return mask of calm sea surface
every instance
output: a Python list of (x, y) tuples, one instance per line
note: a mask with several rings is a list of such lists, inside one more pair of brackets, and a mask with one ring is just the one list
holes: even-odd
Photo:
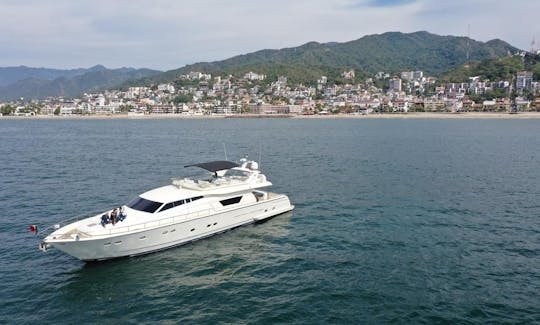
[[(315, 119), (123, 120), (0, 120), (0, 324), (109, 324), (130, 323), (316, 324), (413, 323), (467, 324), (540, 323), (540, 120)], [(98, 212), (126, 202), (143, 191), (167, 184), (172, 177), (186, 175), (183, 165), (224, 158), (223, 143), (227, 145), (229, 160), (247, 153), (257, 159), (262, 148), (262, 168), (274, 184), (273, 191), (287, 193), (297, 209), (260, 224), (246, 226), (208, 239), (158, 253), (100, 263), (85, 263), (54, 250), (43, 253), (37, 249), (39, 240), (27, 230), (32, 222), (43, 228), (77, 215)]]

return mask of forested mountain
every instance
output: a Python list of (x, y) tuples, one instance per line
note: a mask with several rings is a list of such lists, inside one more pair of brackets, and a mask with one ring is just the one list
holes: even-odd
[(323, 74), (333, 78), (346, 69), (355, 69), (357, 76), (366, 76), (381, 71), (394, 73), (410, 70), (421, 70), (428, 74), (436, 75), (458, 66), (466, 62), (468, 47), (471, 60), (483, 60), (507, 56), (519, 50), (502, 40), (492, 40), (484, 43), (463, 37), (441, 36), (421, 31), (408, 34), (397, 32), (391, 32), (378, 35), (369, 35), (353, 41), (342, 43), (323, 43), (311, 42), (298, 47), (275, 50), (263, 50), (248, 54), (236, 56), (222, 61), (210, 62), (203, 62), (185, 66), (179, 69), (168, 71), (150, 78), (146, 82), (172, 81), (180, 75), (194, 71), (225, 75), (229, 74), (238, 75), (251, 71), (266, 74), (270, 77), (285, 75), (296, 82), (312, 82)]
[[(267, 81), (274, 81), (279, 75), (287, 76), (292, 83), (313, 83), (324, 74), (330, 81), (339, 82), (341, 72), (354, 68), (357, 81), (381, 71), (398, 74), (400, 71), (421, 70), (426, 74), (438, 76), (467, 62), (467, 51), (471, 62), (488, 60), (496, 72), (497, 62), (514, 62), (510, 54), (517, 53), (518, 49), (501, 40), (492, 40), (484, 43), (463, 37), (435, 35), (424, 31), (407, 34), (396, 32), (365, 36), (357, 40), (341, 43), (334, 42), (328, 43), (311, 42), (297, 47), (274, 50), (267, 49), (243, 55), (239, 55), (222, 61), (196, 63), (165, 72), (143, 69), (124, 68), (111, 70), (99, 65), (88, 69), (65, 70), (21, 67), (0, 68), (0, 99), (33, 98), (41, 98), (49, 96), (77, 96), (84, 92), (90, 92), (133, 85), (142, 86), (154, 85), (161, 82), (176, 82), (179, 76), (194, 71), (223, 75), (241, 76), (250, 71), (267, 75)], [(457, 74), (466, 72), (457, 69), (450, 78), (458, 78)], [(507, 74), (506, 70), (500, 70), (499, 74)], [(481, 62), (477, 68), (482, 69)]]

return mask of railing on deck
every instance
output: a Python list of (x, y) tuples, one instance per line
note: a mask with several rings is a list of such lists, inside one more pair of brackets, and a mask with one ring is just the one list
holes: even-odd
[[(72, 223), (77, 222), (96, 215), (102, 213), (100, 212), (96, 212), (94, 213), (86, 213), (71, 217), (69, 219), (65, 219), (52, 225), (48, 226), (44, 228), (39, 228), (39, 232), (43, 238), (47, 236), (51, 233), (63, 227)], [(109, 212), (112, 211), (111, 209)]]
[[(179, 223), (188, 220), (204, 217), (216, 212), (215, 209), (210, 208), (178, 216), (175, 216), (162, 219), (139, 224), (124, 226), (119, 226), (116, 224), (106, 231), (100, 232), (99, 235), (107, 235), (127, 233), (134, 231), (155, 228), (161, 226)], [(56, 224), (61, 226), (88, 218), (88, 214), (82, 214), (63, 221)], [(267, 198), (263, 200), (274, 199), (280, 195), (272, 192), (267, 192)], [(39, 230), (43, 233), (45, 230), (53, 228), (56, 231), (55, 225)], [(80, 232), (87, 238), (92, 236), (92, 235)], [(90, 216), (100, 215), (100, 212), (96, 213)], [(95, 224), (100, 226), (100, 223)], [(46, 237), (49, 234), (45, 234)], [(58, 234), (61, 236), (64, 234)]]
[(128, 233), (133, 231), (140, 230), (156, 228), (160, 226), (169, 225), (179, 223), (184, 221), (198, 218), (210, 215), (213, 211), (213, 209), (206, 209), (199, 211), (181, 215), (182, 216), (175, 216), (171, 217), (139, 224), (118, 227), (115, 225), (110, 229), (108, 229), (108, 232), (102, 232), (98, 235), (110, 235), (115, 234)]

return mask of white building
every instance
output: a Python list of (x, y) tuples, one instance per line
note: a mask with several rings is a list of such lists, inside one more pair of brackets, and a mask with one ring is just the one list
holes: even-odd
[(258, 74), (250, 71), (244, 75), (244, 79), (250, 80), (253, 81), (261, 80), (261, 81), (265, 79), (266, 77), (266, 75), (262, 74)]
[(127, 98), (132, 99), (143, 97), (149, 90), (149, 88), (147, 87), (129, 87), (127, 92), (126, 95)]
[(375, 75), (376, 80), (377, 79), (386, 79), (390, 77), (390, 75), (391, 74), (387, 73), (381, 71), (379, 72)]
[(200, 72), (192, 71), (188, 74), (188, 76), (187, 77), (192, 80), (211, 80), (211, 74), (205, 74)]
[(407, 80), (410, 81), (414, 79), (414, 72), (412, 71), (405, 71), (401, 72), (401, 79)]
[(166, 92), (164, 91), (166, 91), (172, 94), (175, 92), (175, 89), (173, 85), (171, 84), (159, 84), (158, 87), (158, 91)]
[(101, 93), (98, 98), (96, 100), (96, 105), (101, 107), (105, 106), (105, 98)]
[(401, 79), (407, 80), (410, 81), (417, 80), (421, 80), (423, 77), (423, 71), (404, 71), (402, 72), (401, 73)]
[(355, 71), (352, 69), (348, 71), (344, 71), (341, 75), (344, 79), (354, 79), (355, 77)]
[(73, 103), (66, 103), (66, 104), (60, 107), (60, 114), (63, 115), (72, 115), (73, 113), (77, 108)]

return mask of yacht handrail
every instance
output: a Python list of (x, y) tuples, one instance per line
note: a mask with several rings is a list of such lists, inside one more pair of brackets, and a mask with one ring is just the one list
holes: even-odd
[[(39, 228), (39, 232), (38, 233), (44, 238), (54, 231), (60, 228), (62, 228), (62, 225), (68, 225), (72, 223), (77, 222), (96, 215), (102, 213), (102, 211), (97, 211), (94, 213), (83, 213), (55, 223), (44, 228)], [(53, 230), (52, 232), (46, 231), (48, 230)]]
[[(186, 220), (190, 220), (195, 217), (195, 218), (199, 218), (216, 213), (216, 209), (212, 208), (201, 210), (185, 214), (147, 222), (133, 225), (123, 226), (118, 227), (114, 226), (105, 233), (101, 233), (98, 235), (108, 235), (117, 234), (128, 233), (135, 230), (143, 230), (149, 228), (155, 228), (164, 225), (179, 223)], [(268, 192), (268, 198), (271, 199), (278, 194), (272, 192)]]
[(98, 235), (107, 235), (127, 233), (137, 230), (141, 230), (149, 228), (153, 228), (165, 225), (173, 224), (193, 218), (193, 217), (198, 218), (208, 215), (216, 211), (210, 207), (209, 209), (201, 210), (195, 212), (166, 218), (133, 225), (123, 226), (118, 227), (114, 226), (105, 233), (101, 233)]

